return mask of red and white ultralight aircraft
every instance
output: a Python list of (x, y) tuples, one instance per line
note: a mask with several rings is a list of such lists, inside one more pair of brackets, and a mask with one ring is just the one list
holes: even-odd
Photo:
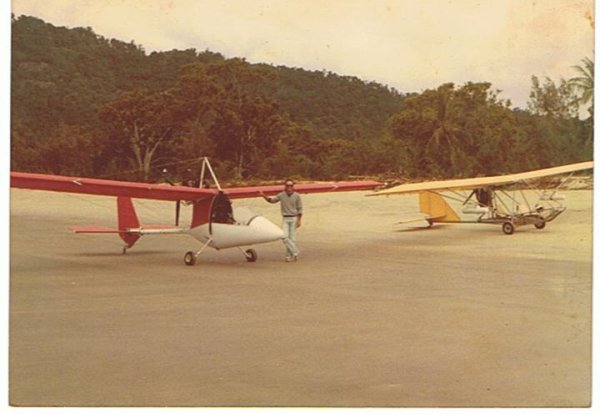
[[(204, 158), (201, 172), (199, 188), (173, 185), (152, 184), (18, 172), (11, 172), (11, 187), (17, 188), (42, 190), (117, 197), (118, 229), (99, 226), (79, 227), (71, 229), (77, 233), (105, 234), (110, 233), (118, 234), (125, 243), (123, 254), (144, 235), (188, 234), (203, 243), (199, 250), (186, 252), (184, 256), (185, 265), (194, 265), (198, 257), (207, 246), (218, 250), (235, 247), (241, 248), (247, 261), (252, 262), (257, 261), (257, 252), (253, 249), (243, 249), (243, 247), (284, 239), (282, 229), (267, 219), (246, 208), (232, 208), (231, 199), (250, 198), (279, 193), (283, 189), (280, 185), (245, 187), (221, 188), (208, 160)], [(160, 200), (177, 202), (176, 225), (142, 226), (138, 218), (132, 198)], [(309, 193), (341, 191), (371, 190), (383, 184), (376, 181), (348, 181), (341, 182), (298, 184), (294, 187), (298, 193)], [(179, 205), (182, 201), (191, 203), (193, 207), (192, 218), (189, 226), (183, 227), (178, 226)], [(207, 169), (217, 188), (201, 188)]]

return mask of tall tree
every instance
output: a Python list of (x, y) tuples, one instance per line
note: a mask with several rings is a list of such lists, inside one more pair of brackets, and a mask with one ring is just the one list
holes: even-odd
[(274, 73), (266, 67), (255, 67), (240, 59), (232, 59), (221, 63), (207, 65), (203, 72), (203, 81), (194, 83), (195, 87), (203, 91), (197, 95), (211, 97), (215, 118), (209, 133), (215, 142), (219, 154), (233, 163), (234, 177), (239, 178), (256, 172), (257, 161), (262, 157), (275, 155), (270, 153), (274, 142), (281, 131), (282, 118), (279, 114), (279, 107), (273, 99), (266, 96), (260, 86), (265, 81), (274, 79)]
[(101, 117), (108, 123), (110, 136), (108, 149), (110, 155), (118, 155), (120, 151), (136, 168), (142, 179), (148, 180), (153, 158), (160, 147), (177, 136), (177, 129), (181, 121), (181, 115), (177, 110), (179, 106), (173, 94), (168, 92), (153, 93), (141, 90), (123, 93), (115, 100), (104, 106)]
[(440, 86), (437, 90), (436, 112), (433, 131), (424, 148), (429, 152), (448, 153), (449, 166), (457, 166), (462, 150), (463, 143), (460, 142), (458, 136), (459, 132), (455, 117), (458, 115), (455, 107), (454, 90), (454, 85), (450, 83)]
[(528, 104), (528, 110), (535, 115), (547, 116), (551, 118), (560, 119), (567, 119), (577, 117), (578, 111), (578, 100), (570, 83), (563, 79), (561, 79), (558, 85), (551, 79), (547, 77), (542, 84), (535, 74), (532, 78), (532, 87)]
[(538, 153), (542, 155), (541, 166), (549, 166), (569, 162), (582, 161), (591, 158), (592, 132), (591, 118), (584, 122), (579, 119), (579, 98), (572, 83), (563, 79), (557, 84), (549, 78), (545, 79), (544, 83), (540, 83), (538, 77), (532, 76), (532, 88), (527, 110), (534, 116), (524, 122), (530, 141), (534, 143)]
[(416, 169), (414, 173), (439, 175), (446, 174), (455, 175), (461, 168), (461, 161), (464, 157), (465, 145), (460, 129), (459, 118), (463, 115), (460, 111), (460, 106), (456, 100), (457, 96), (454, 84), (449, 83), (432, 90), (427, 90), (420, 95), (411, 96), (406, 99), (404, 107), (391, 120), (391, 132), (393, 136), (406, 143), (408, 165)]
[(243, 97), (240, 102), (234, 103), (230, 102), (220, 110), (215, 123), (211, 131), (211, 135), (215, 140), (219, 154), (233, 162), (235, 178), (240, 178), (256, 173), (260, 167), (261, 159), (268, 158), (275, 156), (275, 143), (281, 134), (285, 124), (283, 119), (279, 114), (279, 108), (274, 102), (259, 96), (249, 95)]
[(594, 62), (586, 56), (582, 61), (582, 65), (577, 65), (573, 67), (580, 75), (569, 79), (569, 84), (581, 95), (577, 97), (577, 103), (583, 106), (591, 103), (588, 111), (593, 119), (594, 111)]
[(497, 91), (493, 91), (489, 83), (469, 83), (458, 88), (451, 84), (445, 84), (433, 90), (427, 90), (419, 95), (413, 95), (407, 98), (403, 107), (390, 121), (390, 133), (393, 138), (403, 143), (405, 148), (405, 164), (409, 175), (459, 176), (496, 173), (507, 167), (507, 163), (511, 163), (522, 158), (525, 147), (514, 116), (507, 102), (499, 100)]

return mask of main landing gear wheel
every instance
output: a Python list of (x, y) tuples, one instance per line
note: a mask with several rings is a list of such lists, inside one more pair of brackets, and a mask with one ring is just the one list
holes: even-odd
[(190, 251), (187, 251), (184, 257), (184, 261), (186, 265), (191, 266), (195, 265), (196, 261), (196, 256), (194, 252)]
[(502, 230), (506, 235), (510, 235), (514, 233), (515, 228), (513, 223), (507, 221), (502, 224)]
[(247, 261), (250, 262), (255, 262), (257, 259), (258, 258), (256, 250), (252, 249), (249, 249), (244, 251), (245, 256)]
[(541, 219), (541, 220), (535, 223), (534, 226), (538, 229), (544, 229), (546, 224), (545, 220)]

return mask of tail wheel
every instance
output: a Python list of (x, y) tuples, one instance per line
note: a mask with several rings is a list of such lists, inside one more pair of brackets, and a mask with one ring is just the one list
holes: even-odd
[(245, 250), (245, 256), (247, 261), (250, 262), (254, 262), (257, 260), (258, 256), (256, 250), (252, 249)]
[(191, 266), (195, 265), (196, 261), (196, 256), (194, 252), (190, 251), (187, 251), (184, 257), (184, 261), (186, 265)]
[(506, 235), (510, 235), (514, 233), (515, 228), (513, 223), (507, 221), (502, 224), (502, 230)]
[(537, 222), (533, 225), (538, 229), (540, 229), (540, 230), (545, 228), (546, 223), (544, 219), (539, 219), (541, 220)]

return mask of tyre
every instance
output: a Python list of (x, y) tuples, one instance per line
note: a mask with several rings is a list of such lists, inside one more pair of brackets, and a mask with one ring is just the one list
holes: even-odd
[(544, 229), (546, 224), (545, 220), (541, 219), (541, 220), (535, 223), (534, 226), (538, 229)]
[(245, 256), (247, 261), (250, 262), (255, 262), (257, 259), (258, 258), (257, 253), (254, 249), (249, 249), (245, 251)]
[(512, 222), (504, 222), (502, 225), (502, 230), (506, 235), (510, 235), (514, 233), (515, 228)]
[(196, 261), (196, 256), (194, 252), (190, 251), (189, 251), (185, 254), (184, 258), (184, 261), (186, 265), (191, 266), (195, 265)]

